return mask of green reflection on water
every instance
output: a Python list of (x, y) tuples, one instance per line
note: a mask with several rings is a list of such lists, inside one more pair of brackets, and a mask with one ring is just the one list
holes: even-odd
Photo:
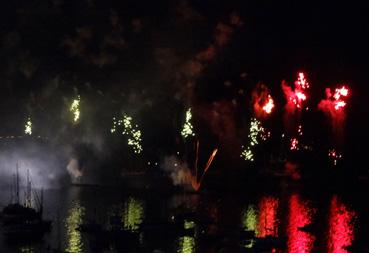
[[(256, 208), (254, 205), (250, 205), (244, 210), (243, 214), (243, 218), (242, 221), (244, 229), (248, 231), (254, 231), (256, 235), (257, 233), (257, 227), (258, 213)], [(247, 248), (252, 248), (254, 244), (254, 240), (252, 238), (251, 240), (247, 240), (244, 245)]]
[(178, 246), (177, 253), (191, 253), (195, 252), (195, 241), (194, 237), (188, 236), (182, 236), (184, 237), (179, 237), (178, 242)]
[(27, 246), (23, 246), (20, 248), (20, 252), (23, 253), (33, 253), (35, 252), (33, 247), (28, 245)]
[(247, 209), (244, 211), (243, 218), (243, 225), (245, 229), (246, 230), (255, 231), (256, 235), (257, 233), (257, 222), (258, 214), (255, 206), (253, 205), (249, 205)]
[(67, 218), (66, 219), (65, 224), (67, 231), (67, 244), (66, 251), (68, 252), (75, 253), (79, 253), (83, 251), (83, 246), (82, 237), (80, 231), (77, 230), (78, 226), (82, 223), (84, 214), (85, 214), (85, 209), (81, 206), (79, 202), (75, 202), (71, 208), (69, 209)]
[(122, 219), (124, 229), (135, 231), (139, 229), (140, 224), (142, 224), (144, 217), (144, 205), (143, 201), (132, 197), (129, 197), (127, 201), (125, 202), (124, 207)]

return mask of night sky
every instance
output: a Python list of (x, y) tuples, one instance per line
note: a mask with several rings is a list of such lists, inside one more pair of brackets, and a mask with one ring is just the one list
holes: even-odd
[[(368, 144), (367, 123), (368, 108), (369, 18), (365, 7), (352, 4), (341, 4), (285, 3), (262, 1), (252, 4), (245, 1), (189, 1), (87, 1), (40, 0), (36, 1), (8, 1), (2, 3), (0, 19), (0, 66), (1, 116), (0, 135), (23, 135), (24, 120), (30, 115), (33, 119), (36, 133), (43, 136), (64, 135), (68, 119), (68, 105), (77, 94), (82, 96), (82, 123), (77, 132), (87, 132), (91, 135), (109, 127), (112, 116), (117, 115), (123, 111), (132, 115), (142, 127), (147, 148), (154, 145), (170, 150), (178, 144), (178, 130), (183, 122), (184, 112), (189, 107), (194, 107), (196, 123), (199, 131), (212, 144), (226, 145), (233, 143), (242, 135), (251, 111), (249, 102), (252, 90), (258, 82), (263, 82), (270, 88), (275, 99), (279, 117), (285, 102), (280, 86), (282, 79), (292, 83), (300, 69), (306, 73), (311, 85), (311, 97), (310, 102), (313, 108), (323, 97), (325, 88), (344, 82), (352, 88), (347, 120), (347, 145), (359, 155), (366, 155), (369, 150), (361, 148)], [(210, 116), (215, 112), (221, 116), (220, 121), (228, 122), (221, 126)], [(273, 120), (277, 126), (281, 122), (275, 116)]]

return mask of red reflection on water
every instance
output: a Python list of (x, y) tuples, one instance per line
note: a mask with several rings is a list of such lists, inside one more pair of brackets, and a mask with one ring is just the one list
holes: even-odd
[(258, 227), (257, 232), (257, 236), (259, 237), (274, 236), (278, 236), (277, 210), (278, 206), (278, 199), (277, 199), (273, 197), (264, 197), (260, 200), (259, 204), (259, 208), (260, 212)]
[(288, 252), (293, 253), (300, 253), (311, 252), (315, 238), (312, 234), (304, 232), (299, 230), (300, 227), (303, 227), (311, 223), (312, 220), (313, 210), (308, 207), (307, 203), (301, 200), (298, 195), (292, 195), (289, 202), (289, 215), (287, 231), (288, 233)]
[(355, 213), (347, 208), (343, 203), (338, 200), (337, 196), (334, 196), (331, 201), (330, 210), (329, 220), (328, 243), (328, 253), (340, 253), (349, 252), (343, 247), (351, 245), (354, 238), (354, 231), (353, 218), (355, 217)]

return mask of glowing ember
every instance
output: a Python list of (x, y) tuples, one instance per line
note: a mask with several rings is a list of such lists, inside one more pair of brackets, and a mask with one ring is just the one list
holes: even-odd
[(334, 166), (336, 166), (338, 161), (338, 160), (342, 159), (342, 154), (340, 154), (334, 149), (330, 149), (328, 152), (328, 156), (332, 161)]
[(299, 125), (298, 128), (298, 133), (301, 137), (303, 135), (302, 126), (303, 125)]
[(73, 120), (76, 124), (80, 118), (80, 96), (78, 95), (77, 99), (74, 99), (70, 107), (70, 112), (72, 112), (73, 116)]
[(271, 113), (273, 108), (274, 108), (274, 102), (270, 95), (268, 95), (268, 100), (266, 104), (264, 105), (262, 109), (268, 114), (270, 114)]
[(292, 138), (291, 141), (290, 150), (299, 150), (298, 143), (299, 145), (298, 139), (296, 138)]
[(195, 134), (193, 130), (193, 125), (192, 127), (191, 121), (192, 117), (191, 108), (189, 108), (186, 112), (186, 117), (185, 122), (182, 129), (181, 134), (184, 138), (186, 138), (190, 136), (195, 136)]
[(25, 125), (25, 131), (24, 131), (26, 135), (32, 135), (32, 122), (29, 116), (28, 118)]

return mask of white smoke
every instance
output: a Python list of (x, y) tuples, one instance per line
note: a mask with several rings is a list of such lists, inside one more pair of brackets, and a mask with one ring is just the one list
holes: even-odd
[(82, 176), (83, 175), (82, 170), (79, 166), (79, 161), (75, 158), (70, 158), (69, 162), (67, 166), (67, 170), (70, 176), (71, 176), (72, 182), (74, 182), (79, 181)]
[(164, 171), (168, 172), (173, 184), (173, 185), (178, 186), (191, 187), (191, 183), (193, 179), (193, 176), (190, 169), (188, 167), (187, 163), (179, 160), (178, 158), (172, 155), (172, 156), (165, 157), (163, 163), (161, 167), (162, 167)]

